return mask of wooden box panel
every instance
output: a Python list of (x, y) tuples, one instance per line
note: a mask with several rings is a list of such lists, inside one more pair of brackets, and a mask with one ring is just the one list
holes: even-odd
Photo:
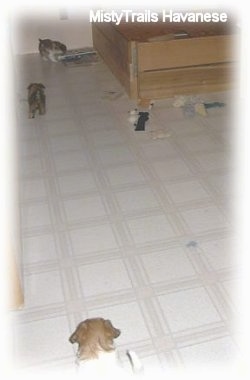
[(93, 45), (109, 68), (121, 83), (130, 97), (137, 97), (137, 82), (134, 77), (136, 73), (134, 73), (133, 57), (132, 52), (134, 43), (126, 40), (111, 24), (104, 23), (102, 24), (93, 24), (92, 29)]
[(227, 64), (210, 65), (182, 68), (154, 71), (148, 71), (139, 73), (139, 93), (142, 98), (153, 99), (175, 96), (173, 95), (190, 94), (200, 92), (225, 91), (229, 83), (234, 82), (234, 65), (229, 63)]
[(209, 37), (204, 37), (196, 38), (154, 42), (138, 43), (138, 71), (155, 70), (191, 66), (227, 62), (231, 62), (233, 59), (232, 46), (232, 41), (231, 36), (213, 36)]

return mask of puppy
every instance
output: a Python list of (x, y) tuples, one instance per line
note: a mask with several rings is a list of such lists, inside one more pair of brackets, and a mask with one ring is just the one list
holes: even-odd
[(74, 343), (78, 343), (78, 350), (77, 355), (79, 360), (86, 360), (95, 359), (99, 357), (100, 352), (111, 352), (115, 350), (113, 341), (121, 334), (120, 330), (115, 328), (109, 320), (105, 320), (102, 318), (95, 318), (91, 319), (88, 319), (80, 323), (77, 327), (74, 333), (70, 336), (69, 340), (72, 344)]
[[(121, 379), (127, 379), (131, 375), (124, 370), (119, 363), (117, 352), (114, 345), (114, 339), (118, 338), (121, 333), (119, 329), (115, 328), (112, 324), (110, 320), (106, 320), (102, 318), (94, 318), (92, 319), (88, 319), (80, 323), (69, 339), (70, 343), (78, 343), (77, 362), (79, 371), (89, 378), (94, 379), (96, 378), (109, 379), (113, 376), (118, 374)], [(142, 369), (141, 363), (134, 352), (131, 351), (127, 352), (134, 373), (139, 373)]]
[(42, 83), (32, 83), (27, 87), (28, 91), (28, 95), (29, 113), (29, 118), (35, 118), (36, 111), (38, 110), (39, 114), (42, 115), (46, 113), (46, 99), (44, 91), (45, 87)]
[(41, 56), (44, 60), (50, 60), (53, 62), (58, 62), (58, 56), (66, 53), (67, 49), (66, 45), (65, 45), (58, 41), (54, 41), (50, 39), (39, 39), (39, 44), (38, 48)]

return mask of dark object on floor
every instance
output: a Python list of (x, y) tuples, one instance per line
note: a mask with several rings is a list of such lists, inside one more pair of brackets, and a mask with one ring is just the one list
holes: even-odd
[(145, 129), (145, 123), (149, 118), (149, 113), (147, 112), (139, 112), (139, 117), (137, 123), (134, 124), (134, 125), (136, 128), (135, 127), (135, 131), (144, 131)]
[(198, 244), (196, 241), (189, 241), (186, 245), (186, 247), (191, 248), (196, 248)]
[(88, 47), (77, 50), (68, 50), (65, 54), (60, 56), (58, 59), (60, 61), (66, 66), (71, 67), (83, 65), (81, 66), (89, 66), (98, 62), (99, 62), (99, 58), (96, 52), (93, 48), (89, 47)]
[(46, 99), (44, 91), (45, 87), (42, 83), (32, 83), (27, 87), (28, 91), (28, 95), (29, 113), (29, 118), (35, 118), (36, 111), (38, 110), (40, 116), (46, 113)]
[(210, 103), (204, 103), (204, 105), (206, 109), (213, 108), (218, 108), (216, 107), (220, 108), (225, 106), (225, 103), (219, 102), (212, 102)]

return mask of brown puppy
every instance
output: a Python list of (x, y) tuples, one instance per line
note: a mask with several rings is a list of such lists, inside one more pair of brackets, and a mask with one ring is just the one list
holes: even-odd
[(106, 320), (102, 318), (94, 318), (92, 319), (87, 319), (79, 324), (74, 332), (70, 337), (69, 340), (72, 344), (74, 343), (78, 343), (78, 356), (79, 360), (85, 360), (97, 358), (100, 352), (110, 352), (115, 350), (113, 340), (119, 336), (121, 332), (113, 326), (110, 320)]
[(27, 87), (28, 91), (28, 95), (29, 113), (29, 118), (34, 118), (35, 116), (36, 111), (38, 110), (39, 114), (42, 115), (46, 113), (46, 98), (44, 92), (45, 86), (41, 83), (32, 83)]

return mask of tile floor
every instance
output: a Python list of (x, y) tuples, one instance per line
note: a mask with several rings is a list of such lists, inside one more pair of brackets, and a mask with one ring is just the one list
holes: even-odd
[[(224, 100), (228, 105), (224, 108), (210, 110), (207, 118), (197, 116), (186, 119), (180, 109), (173, 108), (171, 99), (156, 102), (145, 132), (136, 132), (128, 120), (128, 111), (135, 106), (103, 63), (88, 67), (67, 68), (63, 65), (42, 61), (38, 55), (22, 56), (17, 65), (17, 106), (20, 171), (20, 197), (23, 274), (25, 297), (25, 308), (12, 314), (13, 354), (17, 368), (24, 370), (61, 369), (72, 368), (75, 357), (75, 348), (68, 341), (69, 336), (79, 322), (88, 317), (99, 316), (111, 319), (114, 325), (123, 331), (116, 343), (125, 364), (125, 349), (134, 349), (140, 356), (147, 370), (151, 368), (187, 368), (191, 366), (228, 366), (239, 354), (234, 322), (237, 312), (231, 289), (238, 277), (233, 258), (235, 241), (232, 211), (230, 205), (234, 199), (232, 177), (234, 171), (232, 126), (230, 122), (230, 94), (209, 94), (202, 98), (209, 100)], [(31, 82), (42, 82), (46, 87), (47, 115), (28, 120), (27, 115), (26, 87)], [(164, 129), (168, 136), (162, 139), (153, 139), (151, 130)], [(116, 91), (119, 95), (115, 101), (107, 96), (107, 91)]]

